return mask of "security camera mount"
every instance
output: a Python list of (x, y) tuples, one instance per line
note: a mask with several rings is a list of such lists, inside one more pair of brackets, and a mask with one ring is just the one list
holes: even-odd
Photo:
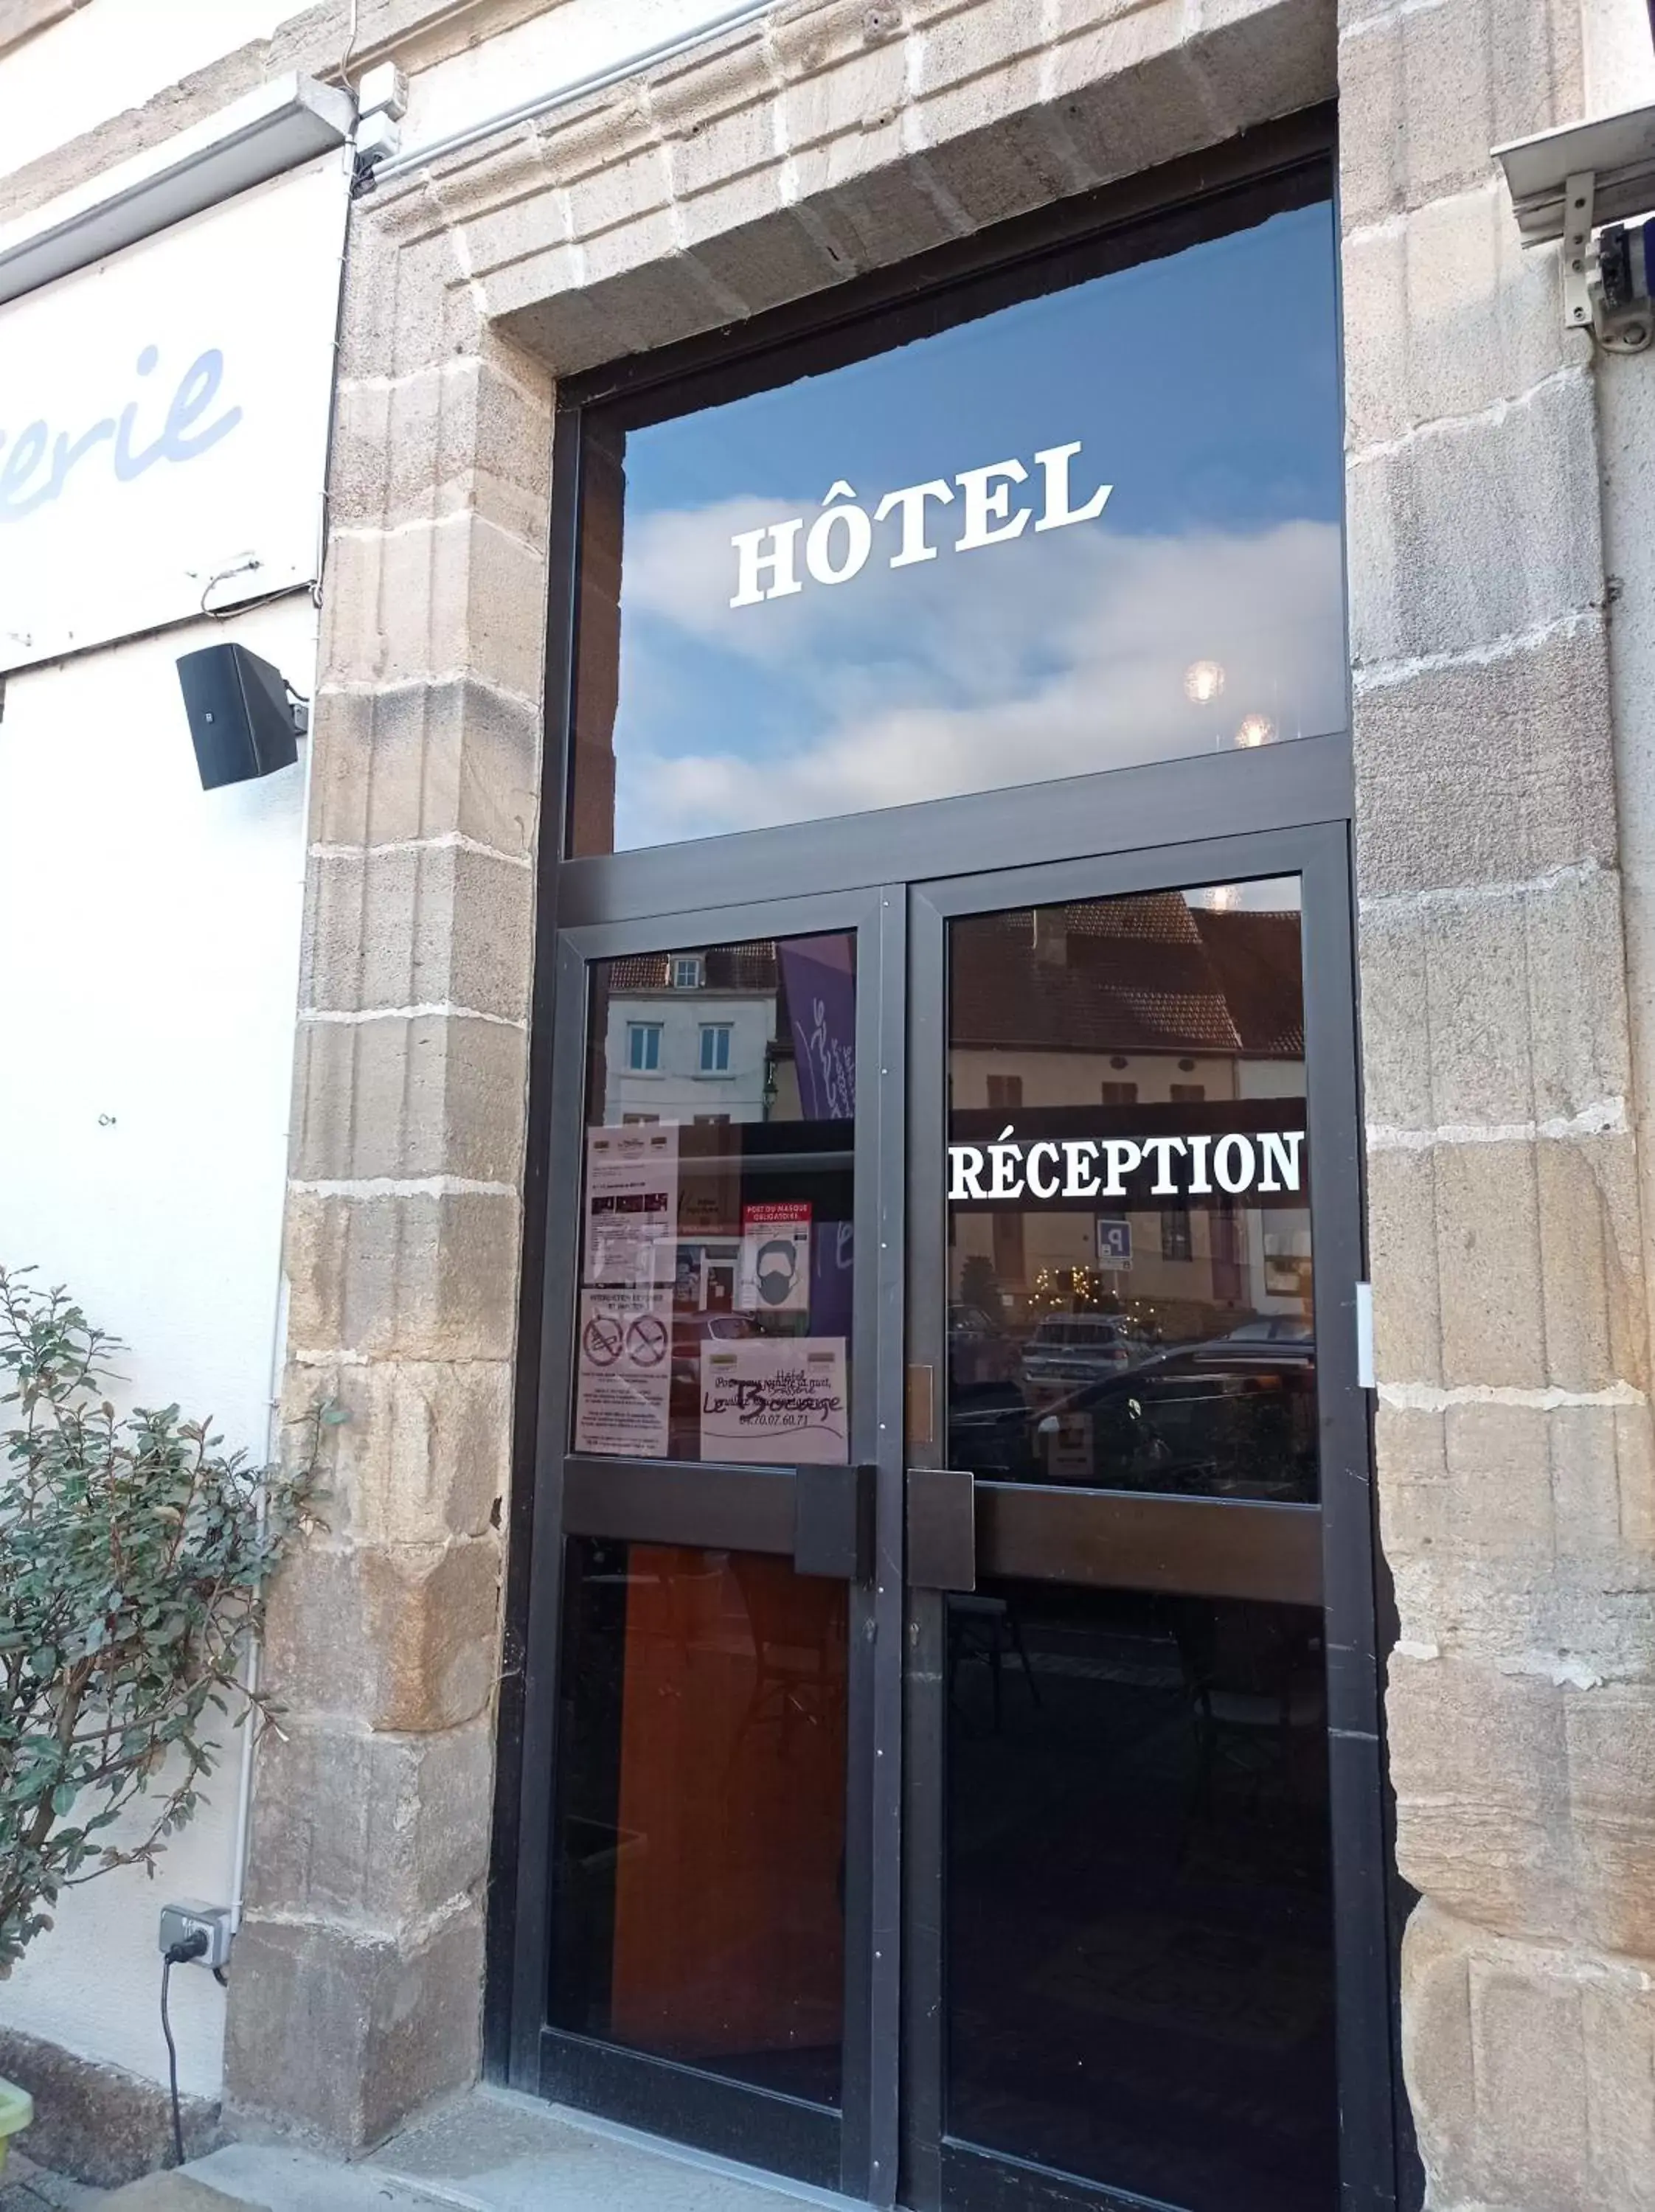
[(1493, 149), (1504, 169), (1524, 246), (1561, 241), (1564, 324), (1569, 328), (1589, 328), (1606, 350), (1641, 353), (1655, 337), (1655, 299), (1652, 299), (1652, 214), (1655, 212), (1655, 106), (1548, 132)]
[(393, 157), (400, 149), (400, 126), (408, 106), (408, 86), (405, 76), (393, 63), (383, 62), (367, 70), (356, 88), (357, 119), (354, 143), (358, 174), (363, 178), (381, 162)]

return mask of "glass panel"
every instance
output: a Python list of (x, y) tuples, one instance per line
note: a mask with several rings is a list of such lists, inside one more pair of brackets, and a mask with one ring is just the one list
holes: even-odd
[(849, 1461), (856, 985), (854, 932), (627, 957), (593, 963), (581, 1291), (573, 1428), (576, 1451), (633, 1457), (782, 1464)]
[(948, 1601), (947, 2121), (951, 2135), (1195, 2212), (1329, 2212), (1338, 2198), (1323, 1667), (1319, 1615), (1296, 1607), (993, 1582)]
[(950, 924), (949, 1464), (996, 1480), (1295, 1501), (1318, 1496), (1299, 885), (1287, 878), (972, 915)]
[(587, 423), (576, 657), (573, 849), (598, 854), (1342, 729), (1347, 690), (1341, 544), (1342, 454), (1331, 212), (1316, 182), (1281, 180), (1242, 229), (1234, 205), (1184, 217), (1182, 249), (1123, 267), (1120, 240), (1092, 250), (1086, 282), (1038, 264), (1025, 273), (1030, 296), (974, 316), (958, 295), (938, 300), (929, 333), (904, 345), (673, 419), (624, 430), (595, 414)]
[(847, 1585), (796, 1575), (788, 1560), (764, 1555), (579, 1539), (567, 1547), (550, 2020), (554, 2025), (831, 2106), (839, 2100), (843, 2015)]

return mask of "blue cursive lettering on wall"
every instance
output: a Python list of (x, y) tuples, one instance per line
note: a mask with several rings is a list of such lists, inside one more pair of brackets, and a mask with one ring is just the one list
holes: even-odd
[[(20, 520), (60, 496), (77, 464), (106, 441), (113, 441), (112, 467), (118, 482), (131, 482), (161, 460), (182, 463), (200, 456), (228, 435), (242, 420), (242, 408), (234, 404), (209, 423), (201, 422), (216, 401), (222, 381), (224, 364), (222, 350), (212, 347), (199, 355), (180, 378), (173, 392), (158, 435), (147, 444), (133, 445), (141, 400), (129, 400), (118, 416), (106, 416), (76, 435), (52, 429), (44, 419), (28, 423), (12, 441), (0, 464), (0, 525)], [(138, 356), (135, 368), (140, 378), (151, 375), (160, 361), (159, 348), (150, 343)], [(7, 434), (0, 430), (0, 450), (7, 445)]]

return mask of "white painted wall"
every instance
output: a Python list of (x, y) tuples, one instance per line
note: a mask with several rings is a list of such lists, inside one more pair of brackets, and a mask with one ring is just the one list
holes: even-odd
[[(128, 109), (143, 105), (173, 84), (304, 12), (302, 0), (89, 0), (89, 3), (0, 59), (0, 176), (18, 169)], [(403, 146), (411, 150), (526, 100), (549, 95), (658, 46), (709, 27), (730, 13), (738, 0), (553, 0), (544, 14), (420, 72), (412, 80)]]
[[(1646, 0), (1580, 0), (1585, 70), (1584, 118), (1617, 113), (1655, 100), (1655, 46), (1652, 45), (1650, 16)], [(1571, 115), (1559, 119), (1569, 123), (1578, 119)]]
[[(208, 793), (200, 789), (174, 665), (179, 653), (233, 638), (275, 663), (302, 693), (312, 691), (317, 622), (307, 592), (225, 622), (196, 623), (8, 679), (0, 736), (0, 1256), (69, 1283), (89, 1314), (125, 1340), (124, 1401), (169, 1402), (216, 1419), (228, 1444), (267, 1457), (302, 885), (304, 761), (271, 777)], [(57, 1925), (0, 1989), (0, 2021), (140, 2075), (165, 2079), (155, 1929), (159, 1905), (174, 1897), (229, 1899), (240, 1737), (211, 1782), (208, 1808), (167, 1850), (157, 1881), (119, 1872), (64, 1898)], [(220, 2087), (223, 1996), (204, 1971), (175, 1972), (173, 2014), (185, 2089), (213, 2095)]]
[(268, 38), (281, 23), (302, 10), (290, 0), (89, 0), (89, 3), (15, 49), (0, 64), (0, 175), (20, 168), (179, 82), (253, 40)]

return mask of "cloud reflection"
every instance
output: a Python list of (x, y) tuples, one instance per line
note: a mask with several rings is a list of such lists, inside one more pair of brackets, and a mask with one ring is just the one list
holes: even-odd
[[(1231, 747), (1244, 715), (1266, 717), (1283, 739), (1344, 726), (1345, 674), (1340, 532), (1333, 521), (1294, 520), (1256, 532), (1145, 536), (1089, 527), (963, 556), (942, 532), (936, 562), (891, 572), (878, 556), (853, 583), (732, 611), (731, 534), (812, 508), (824, 486), (807, 498), (753, 496), (641, 517), (629, 526), (623, 607), (625, 679), (616, 732), (623, 798), (617, 842), (626, 847), (864, 810)], [(1184, 673), (1195, 661), (1215, 661), (1226, 671), (1222, 699), (1190, 701)]]

